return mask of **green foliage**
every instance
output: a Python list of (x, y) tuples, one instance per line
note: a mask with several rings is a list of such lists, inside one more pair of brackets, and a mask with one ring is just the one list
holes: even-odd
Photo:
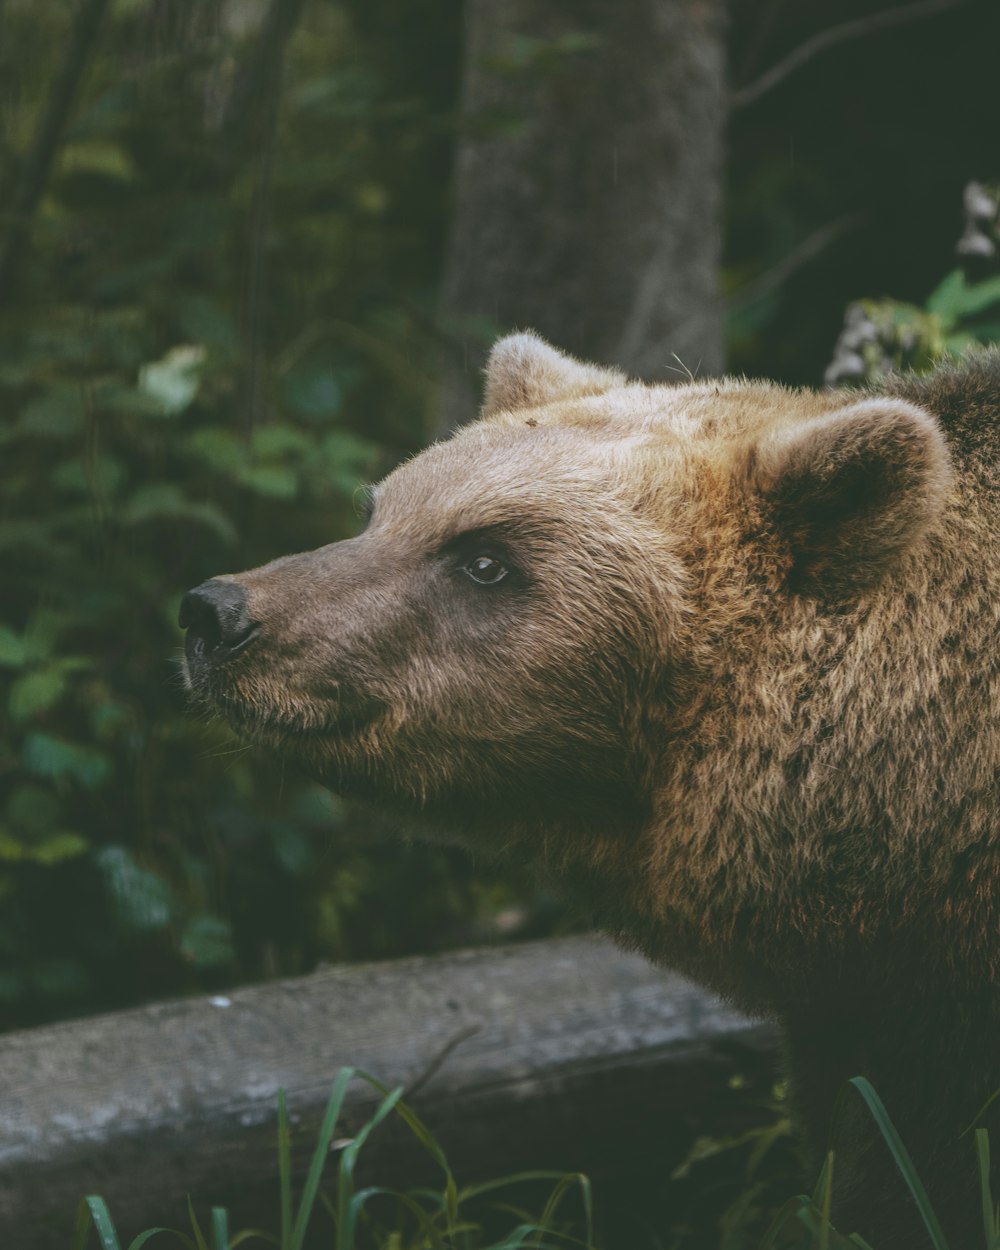
[[(127, 1250), (137, 1250), (149, 1239), (162, 1233), (195, 1250), (224, 1250), (258, 1238), (283, 1250), (301, 1250), (324, 1208), (330, 1220), (325, 1243), (339, 1250), (547, 1250), (572, 1246), (587, 1250), (606, 1244), (623, 1245), (620, 1229), (606, 1228), (596, 1233), (590, 1182), (581, 1174), (532, 1171), (470, 1185), (459, 1184), (439, 1143), (402, 1097), (402, 1088), (389, 1090), (370, 1075), (357, 1073), (382, 1096), (373, 1114), (353, 1135), (334, 1141), (347, 1089), (356, 1072), (344, 1067), (334, 1084), (296, 1203), (292, 1175), (293, 1133), (283, 1090), (278, 1094), (278, 1235), (251, 1229), (230, 1237), (226, 1211), (213, 1209), (210, 1236), (206, 1236), (189, 1201), (190, 1235), (160, 1228), (148, 1230), (132, 1241)], [(719, 1222), (720, 1238), (711, 1245), (741, 1250), (876, 1250), (857, 1233), (843, 1234), (830, 1223), (837, 1161), (829, 1152), (811, 1195), (799, 1194), (776, 1206), (764, 1235), (754, 1234), (750, 1222), (737, 1226), (723, 1214)], [(403, 1193), (378, 1186), (356, 1187), (357, 1160), (371, 1135), (391, 1116), (399, 1120), (441, 1170), (439, 1185)], [(927, 1230), (929, 1248), (947, 1250), (947, 1242), (908, 1153), (877, 1092), (864, 1077), (854, 1077), (843, 1089), (840, 1101), (860, 1096), (889, 1150)], [(1000, 1212), (990, 1190), (990, 1151), (987, 1130), (976, 1130), (975, 1153), (981, 1192), (985, 1250), (1000, 1248)], [(71, 1250), (85, 1250), (89, 1227), (95, 1227), (103, 1250), (122, 1250), (111, 1216), (103, 1199), (91, 1195), (80, 1204)], [(746, 1136), (757, 1140), (751, 1171), (756, 1170), (788, 1125), (781, 1119)], [(520, 1200), (540, 1182), (552, 1187), (539, 1216), (522, 1209)], [(686, 1174), (708, 1155), (730, 1151), (738, 1142), (719, 1143), (715, 1150), (703, 1139), (681, 1170)], [(335, 1197), (330, 1198), (321, 1186), (332, 1154), (338, 1155)], [(707, 1243), (689, 1240), (685, 1230), (672, 1227), (669, 1232), (674, 1248)], [(566, 1198), (576, 1193), (580, 1205), (570, 1220), (562, 1210)], [(650, 1229), (641, 1244), (664, 1245), (658, 1233)]]
[[(1000, 192), (972, 184), (966, 189), (967, 227), (956, 249), (967, 266), (953, 269), (928, 296), (924, 307), (892, 300), (863, 300), (849, 306), (832, 361), (825, 374), (827, 383), (870, 382), (890, 371), (926, 372), (943, 359), (954, 358), (1000, 341), (1000, 276), (996, 242), (1000, 237)], [(970, 258), (969, 238), (974, 239), (976, 250)], [(969, 211), (970, 198), (978, 212)], [(978, 271), (973, 278), (966, 269)]]
[[(453, 67), (389, 65), (400, 25), (416, 19), (447, 60), (457, 37), (457, 4), (388, 2), (375, 30), (360, 3), (306, 5), (283, 51), (283, 75), (263, 71), (275, 42), (219, 24), (214, 5), (167, 9), (144, 1), (107, 7), (37, 201), (25, 200), (58, 67), (74, 46), (73, 6), (14, 3), (3, 8), (0, 164), (0, 545), (4, 589), (0, 621), (0, 1022), (13, 1023), (311, 967), (318, 959), (381, 954), (443, 942), (478, 909), (483, 890), (452, 852), (386, 851), (366, 820), (189, 713), (178, 671), (180, 594), (206, 577), (342, 538), (355, 531), (355, 489), (421, 443), (434, 350), (424, 331), (439, 255)], [(230, 107), (241, 90), (253, 107)]]
[[(207, 1236), (189, 1200), (190, 1234), (163, 1228), (148, 1229), (130, 1242), (126, 1250), (140, 1250), (150, 1238), (164, 1236), (189, 1250), (231, 1250), (247, 1241), (263, 1241), (284, 1250), (302, 1250), (308, 1235), (322, 1222), (333, 1250), (558, 1250), (571, 1247), (594, 1250), (590, 1186), (585, 1175), (544, 1172), (523, 1173), (479, 1184), (460, 1187), (438, 1142), (412, 1109), (402, 1101), (402, 1087), (389, 1091), (373, 1078), (359, 1074), (382, 1095), (373, 1115), (348, 1139), (338, 1144), (334, 1138), (353, 1069), (343, 1068), (334, 1083), (297, 1204), (292, 1185), (292, 1131), (283, 1090), (278, 1097), (279, 1236), (253, 1229), (230, 1236), (228, 1215), (221, 1207), (211, 1210), (211, 1231)], [(359, 1156), (370, 1136), (390, 1117), (394, 1115), (442, 1170), (441, 1187), (399, 1192), (376, 1186), (357, 1188), (355, 1175)], [(123, 1250), (110, 1212), (100, 1196), (89, 1196), (80, 1203), (72, 1244), (73, 1250), (85, 1250), (90, 1227), (96, 1230), (102, 1250)], [(511, 1204), (541, 1183), (552, 1187), (538, 1216)], [(561, 1210), (568, 1195), (575, 1192), (581, 1200), (582, 1228), (569, 1225)], [(320, 1189), (333, 1152), (339, 1155), (334, 1199)], [(329, 1221), (316, 1219), (324, 1207)]]

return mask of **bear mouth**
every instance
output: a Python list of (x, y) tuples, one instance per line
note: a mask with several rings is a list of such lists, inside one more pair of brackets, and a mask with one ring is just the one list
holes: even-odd
[(296, 708), (286, 708), (246, 697), (232, 689), (203, 689), (192, 688), (193, 696), (203, 707), (224, 719), (239, 736), (255, 743), (294, 751), (299, 748), (323, 744), (334, 745), (357, 739), (371, 726), (383, 709), (378, 705), (340, 710), (333, 717), (326, 710), (322, 713), (306, 705)]

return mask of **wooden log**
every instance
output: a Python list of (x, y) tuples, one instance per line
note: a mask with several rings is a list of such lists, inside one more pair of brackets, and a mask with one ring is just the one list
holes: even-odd
[[(296, 1167), (301, 1167), (311, 1150), (330, 1088), (342, 1064), (365, 1068), (390, 1087), (402, 1084), (466, 1180), (531, 1167), (596, 1170), (616, 1165), (626, 1148), (675, 1157), (689, 1137), (691, 1112), (717, 1095), (736, 1065), (768, 1063), (774, 1037), (683, 980), (591, 936), (332, 969), (301, 978), (238, 990), (226, 996), (170, 1002), (0, 1037), (0, 1245), (26, 1250), (66, 1250), (75, 1207), (85, 1193), (103, 1194), (124, 1239), (153, 1224), (184, 1227), (186, 1194), (201, 1203), (228, 1204), (236, 1220), (277, 1224), (276, 1094), (284, 1087), (293, 1118)], [(405, 1186), (428, 1179), (428, 1158), (399, 1124), (374, 1139), (369, 1163), (383, 1183)], [(360, 1080), (351, 1086), (339, 1135), (348, 1137), (370, 1114), (378, 1096)]]

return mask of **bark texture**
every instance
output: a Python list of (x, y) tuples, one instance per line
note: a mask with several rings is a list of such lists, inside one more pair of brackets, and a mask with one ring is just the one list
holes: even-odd
[(720, 176), (724, 104), (721, 0), (624, 0), (612, 6), (597, 0), (469, 0), (466, 7), (463, 131), (456, 157), (452, 230), (443, 291), (443, 314), (459, 348), (446, 375), (440, 421), (442, 430), (466, 420), (475, 411), (486, 342), (498, 332), (533, 327), (556, 344), (582, 357), (617, 365), (646, 380), (669, 381), (681, 362), (695, 373), (712, 374), (722, 367), (721, 307), (715, 289), (720, 249)]

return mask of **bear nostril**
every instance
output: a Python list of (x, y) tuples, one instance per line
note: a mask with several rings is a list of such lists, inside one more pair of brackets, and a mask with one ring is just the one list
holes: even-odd
[(193, 649), (205, 652), (232, 653), (256, 632), (256, 623), (249, 617), (247, 592), (238, 583), (216, 579), (210, 579), (187, 593), (182, 599), (178, 618), (180, 626), (188, 631), (186, 647), (190, 655)]

